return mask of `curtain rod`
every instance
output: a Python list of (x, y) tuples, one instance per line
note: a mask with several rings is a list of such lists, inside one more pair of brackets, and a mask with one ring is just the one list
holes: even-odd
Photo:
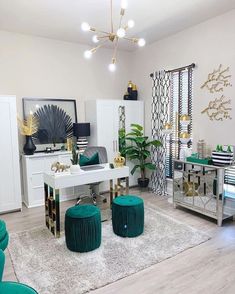
[[(170, 70), (165, 71), (168, 73), (172, 73), (175, 72), (182, 71), (188, 68), (195, 68), (196, 64), (194, 63), (191, 64), (183, 67), (182, 67)], [(151, 73), (150, 76), (150, 77), (154, 77), (153, 76), (154, 73)]]

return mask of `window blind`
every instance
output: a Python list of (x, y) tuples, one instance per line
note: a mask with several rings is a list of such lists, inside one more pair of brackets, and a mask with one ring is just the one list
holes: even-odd
[[(181, 159), (182, 151), (187, 148), (191, 148), (193, 139), (192, 134), (192, 117), (193, 107), (192, 103), (193, 83), (193, 68), (194, 67), (190, 66), (183, 69), (172, 71), (170, 78), (171, 79), (170, 86), (170, 99), (169, 108), (170, 118), (170, 122), (173, 127), (173, 133), (169, 135), (167, 139), (166, 146), (167, 151), (166, 154), (166, 175), (168, 178), (172, 178), (173, 163), (173, 159)], [(184, 132), (188, 132), (191, 139), (189, 143), (185, 144), (180, 143), (179, 135)], [(191, 120), (190, 124), (187, 126), (182, 126), (180, 123), (180, 116), (186, 114), (190, 116)]]

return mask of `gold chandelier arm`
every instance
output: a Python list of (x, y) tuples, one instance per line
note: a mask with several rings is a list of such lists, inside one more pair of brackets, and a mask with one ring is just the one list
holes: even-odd
[(114, 32), (113, 19), (113, 2), (114, 1), (110, 0), (111, 4), (110, 2), (111, 6), (111, 32), (113, 33)]
[(119, 24), (119, 28), (121, 28), (122, 24), (123, 15), (121, 13)]
[(104, 45), (108, 40), (109, 42), (109, 39), (105, 39), (107, 40), (104, 40), (97, 46), (91, 49), (91, 52), (94, 53), (100, 48), (103, 46), (104, 46)]
[(124, 37), (123, 39), (130, 41), (134, 43), (137, 43), (139, 39), (137, 38), (132, 38)]
[(111, 33), (104, 31), (100, 30), (93, 27), (92, 28), (91, 26), (89, 31), (94, 33), (95, 32), (108, 35)]
[(105, 35), (101, 36), (98, 35), (97, 37), (99, 40), (102, 39), (109, 38), (109, 35)]
[(119, 38), (117, 38), (116, 41), (115, 48), (114, 46), (113, 58), (112, 59), (116, 61), (117, 50), (119, 42)]

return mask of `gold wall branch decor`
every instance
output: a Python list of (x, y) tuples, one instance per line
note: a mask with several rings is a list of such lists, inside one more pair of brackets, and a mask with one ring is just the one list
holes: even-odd
[(213, 72), (208, 74), (208, 78), (206, 82), (201, 86), (201, 89), (207, 88), (210, 92), (211, 93), (222, 92), (224, 89), (224, 87), (231, 87), (232, 85), (230, 82), (231, 76), (229, 73), (230, 68), (228, 67), (224, 69), (222, 64), (220, 64), (219, 68), (214, 70)]
[(211, 121), (222, 121), (225, 119), (231, 119), (230, 112), (232, 109), (232, 108), (227, 106), (231, 105), (231, 100), (226, 98), (223, 94), (220, 98), (217, 98), (209, 102), (209, 103), (208, 107), (204, 109), (201, 113), (203, 114), (206, 113)]

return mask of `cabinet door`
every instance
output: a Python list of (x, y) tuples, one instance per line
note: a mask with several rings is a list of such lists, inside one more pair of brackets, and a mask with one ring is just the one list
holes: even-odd
[(130, 126), (132, 123), (137, 124), (144, 126), (144, 103), (141, 101), (125, 101), (125, 105), (126, 121), (126, 131), (129, 132), (130, 130)]
[(18, 141), (18, 137), (16, 117), (16, 104), (15, 97), (6, 97), (0, 96), (0, 132), (1, 136), (0, 153), (0, 160), (1, 164), (0, 173), (0, 212), (3, 212), (22, 208), (21, 207), (21, 198), (20, 179), (19, 158)]
[(111, 101), (101, 101), (97, 102), (97, 145), (106, 147), (109, 162), (113, 162), (113, 158), (115, 157), (117, 151), (118, 133), (116, 129), (116, 122), (118, 118), (118, 113), (115, 112), (115, 108), (113, 102)]

